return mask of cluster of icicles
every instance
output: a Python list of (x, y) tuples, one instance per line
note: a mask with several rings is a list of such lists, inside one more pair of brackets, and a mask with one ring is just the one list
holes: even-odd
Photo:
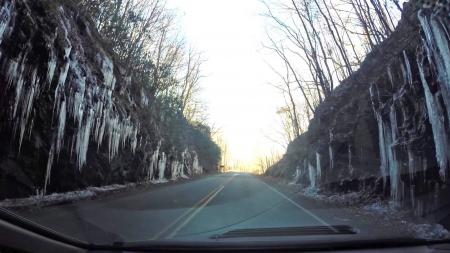
[[(414, 61), (410, 60), (404, 51), (401, 68), (404, 84), (416, 89), (411, 70), (413, 64), (417, 65), (420, 77), (420, 83), (424, 93), (428, 120), (432, 128), (436, 159), (439, 169), (439, 175), (444, 182), (447, 178), (450, 160), (449, 147), (449, 135), (444, 123), (446, 119), (450, 119), (450, 55), (448, 25), (438, 16), (428, 15), (423, 11), (419, 11), (418, 16), (423, 34), (422, 48), (419, 49)], [(396, 102), (403, 94), (405, 90), (401, 89), (393, 94), (389, 117), (383, 117), (381, 111), (375, 105), (374, 111), (378, 124), (379, 145), (381, 166), (381, 173), (385, 185), (389, 183), (391, 199), (396, 203), (405, 200), (406, 193), (404, 189), (409, 189), (410, 203), (421, 213), (424, 207), (423, 201), (416, 199), (414, 180), (415, 174), (421, 170), (425, 171), (428, 167), (426, 158), (416, 155), (409, 145), (403, 144), (399, 134), (399, 127), (397, 117), (397, 111), (401, 111), (403, 116), (407, 114), (401, 104)], [(394, 148), (399, 145), (405, 145), (407, 152), (407, 167), (410, 185), (405, 185), (405, 181), (401, 180), (402, 162), (397, 156)], [(432, 83), (428, 83), (426, 69), (436, 73), (429, 73), (438, 78), (436, 92), (432, 92), (430, 87)], [(372, 101), (374, 105), (380, 101), (380, 92), (374, 83), (370, 89)], [(397, 84), (393, 82), (392, 74), (389, 68), (388, 75), (393, 87)], [(440, 99), (444, 101), (445, 109), (440, 102)]]
[[(425, 170), (427, 166), (424, 158), (414, 155), (410, 145), (405, 144), (400, 135), (399, 130), (401, 126), (398, 122), (397, 117), (397, 111), (401, 111), (401, 115), (407, 115), (405, 109), (401, 103), (397, 102), (404, 94), (404, 89), (400, 88), (396, 93), (392, 94), (392, 98), (389, 102), (389, 112), (388, 117), (384, 117), (382, 112), (383, 108), (380, 93), (377, 84), (373, 83), (370, 88), (370, 93), (373, 105), (374, 112), (378, 125), (378, 139), (380, 155), (380, 170), (383, 180), (384, 186), (390, 183), (390, 194), (392, 199), (397, 202), (403, 199), (405, 186), (403, 181), (401, 181), (401, 167), (402, 161), (397, 157), (396, 146), (405, 146), (407, 150), (408, 162), (408, 168), (410, 177), (410, 185), (414, 180), (414, 176), (417, 171), (421, 169)], [(404, 51), (403, 58), (400, 62), (400, 67), (403, 78), (403, 84), (395, 83), (391, 68), (387, 71), (391, 87), (399, 86), (403, 87), (407, 85), (412, 86), (414, 85), (411, 69), (411, 62)], [(414, 187), (410, 186), (411, 192), (414, 197)]]
[(297, 167), (292, 184), (294, 184), (298, 182), (302, 175), (303, 171), (307, 171), (307, 175), (306, 176), (309, 182), (309, 188), (310, 186), (313, 190), (314, 189), (319, 186), (322, 174), (321, 157), (321, 156), (317, 151), (316, 154), (316, 158), (315, 165), (312, 164), (308, 159), (304, 159), (303, 162), (303, 170)]
[[(419, 49), (413, 63), (404, 52), (403, 63), (401, 67), (405, 85), (414, 85), (411, 69), (412, 64), (416, 64), (420, 77), (420, 83), (424, 93), (428, 120), (432, 128), (436, 159), (439, 169), (439, 175), (443, 181), (447, 180), (450, 159), (449, 148), (449, 135), (444, 122), (450, 118), (450, 55), (448, 26), (439, 16), (427, 15), (421, 10), (418, 15), (423, 33), (423, 39), (422, 48)], [(379, 144), (381, 165), (381, 172), (385, 184), (390, 183), (390, 194), (393, 201), (397, 203), (405, 199), (405, 189), (410, 189), (409, 195), (412, 206), (423, 210), (423, 202), (415, 198), (415, 185), (406, 186), (405, 182), (401, 180), (401, 163), (395, 151), (395, 146), (404, 145), (399, 138), (399, 127), (397, 119), (397, 110), (402, 111), (402, 115), (406, 114), (400, 103), (396, 105), (396, 101), (404, 92), (401, 88), (393, 97), (388, 118), (383, 118), (380, 111), (374, 110), (378, 125)], [(415, 174), (421, 170), (425, 171), (428, 167), (426, 158), (414, 154), (410, 145), (405, 145), (407, 149), (407, 166), (410, 185), (414, 181)], [(434, 73), (427, 73), (437, 77), (437, 86), (433, 94), (430, 87), (434, 84), (428, 83), (426, 69)], [(370, 89), (372, 99), (374, 103), (381, 97), (375, 84)], [(388, 71), (389, 76), (392, 83), (392, 73)], [(440, 98), (445, 103), (440, 103)]]
[[(414, 60), (409, 59), (404, 51), (401, 68), (404, 84), (416, 89), (411, 70), (414, 64), (416, 65), (420, 76), (419, 82), (424, 93), (428, 120), (432, 129), (437, 164), (439, 168), (439, 175), (443, 181), (447, 180), (450, 159), (449, 146), (449, 135), (444, 122), (450, 118), (450, 55), (448, 25), (438, 16), (426, 15), (424, 11), (419, 11), (418, 16), (423, 34), (423, 42), (417, 53)], [(411, 205), (417, 209), (419, 214), (423, 212), (424, 204), (422, 200), (416, 200), (415, 185), (414, 185), (416, 173), (422, 170), (424, 172), (428, 167), (426, 158), (414, 153), (410, 145), (405, 144), (399, 135), (399, 127), (397, 116), (397, 110), (403, 115), (407, 114), (401, 103), (395, 103), (403, 94), (405, 90), (401, 89), (393, 94), (389, 117), (383, 117), (381, 111), (374, 105), (380, 102), (380, 93), (377, 86), (373, 84), (370, 89), (376, 119), (378, 123), (378, 129), (381, 169), (381, 173), (385, 185), (389, 184), (391, 199), (396, 203), (405, 200), (405, 196), (409, 195)], [(395, 146), (403, 145), (406, 149), (407, 155), (407, 164), (403, 165), (402, 160), (397, 157)], [(435, 83), (439, 86), (434, 88), (435, 92), (432, 92), (430, 87), (435, 84), (428, 83), (426, 69), (435, 73), (429, 73), (438, 78)], [(407, 167), (410, 185), (405, 185), (405, 181), (401, 180), (403, 166)], [(388, 74), (392, 86), (399, 85), (394, 83), (390, 68)], [(406, 193), (407, 188), (410, 192)], [(440, 102), (441, 98), (444, 103)]]
[[(52, 38), (48, 38), (49, 56), (46, 76), (38, 76), (38, 67), (27, 64), (33, 49), (31, 43), (14, 59), (5, 59), (7, 68), (6, 74), (8, 89), (15, 91), (11, 116), (14, 123), (13, 129), (19, 140), (19, 153), (24, 138), (31, 136), (34, 122), (35, 102), (45, 90), (49, 90), (52, 85), (56, 85), (54, 92), (53, 116), (50, 120), (55, 128), (49, 152), (45, 181), (43, 190), (44, 194), (49, 183), (52, 165), (65, 145), (71, 153), (76, 155), (78, 167), (80, 171), (86, 162), (89, 143), (93, 141), (100, 147), (103, 143), (107, 142), (110, 160), (117, 154), (119, 149), (128, 145), (132, 152), (136, 151), (139, 126), (133, 123), (126, 113), (120, 112), (113, 101), (113, 92), (115, 88), (114, 65), (110, 58), (103, 52), (98, 52), (95, 63), (101, 66), (101, 76), (99, 81), (87, 64), (81, 63), (84, 52), (83, 47), (79, 44), (73, 46), (69, 38), (72, 28), (65, 18), (64, 9), (60, 8), (61, 19), (59, 26), (64, 34), (55, 34)], [(14, 2), (4, 1), (0, 11), (0, 43), (11, 34), (14, 28)], [(64, 36), (65, 44), (63, 62), (58, 62), (55, 48), (52, 46), (57, 36)], [(68, 120), (74, 122), (74, 136), (69, 136), (65, 130)]]
[[(189, 175), (202, 174), (204, 169), (199, 164), (198, 156), (195, 151), (191, 153), (187, 148), (185, 151), (181, 153), (181, 159), (171, 161), (170, 170), (171, 168), (171, 179), (176, 180), (179, 178), (188, 178)], [(160, 141), (155, 151), (151, 155), (147, 168), (147, 180), (156, 183), (164, 183), (168, 181), (165, 177), (165, 172), (169, 162), (165, 153), (160, 151), (161, 147), (161, 141)], [(184, 174), (187, 172), (188, 175)]]
[[(425, 14), (426, 11), (420, 11), (418, 15), (423, 33), (423, 44), (414, 60), (408, 58), (405, 51), (400, 61), (401, 74), (404, 84), (394, 83), (390, 67), (387, 73), (393, 87), (404, 85), (414, 86), (420, 83), (421, 87), (413, 87), (413, 89), (423, 89), (426, 103), (426, 110), (429, 122), (432, 128), (434, 144), (436, 152), (436, 160), (439, 167), (439, 173), (442, 180), (447, 180), (450, 161), (450, 136), (444, 122), (450, 118), (450, 33), (448, 24), (438, 16), (431, 14)], [(418, 156), (411, 150), (411, 146), (403, 143), (399, 135), (399, 125), (397, 121), (397, 112), (400, 111), (403, 116), (407, 113), (397, 101), (405, 91), (400, 89), (392, 95), (389, 116), (383, 116), (379, 106), (381, 99), (377, 85), (373, 84), (370, 88), (375, 117), (378, 123), (378, 128), (380, 159), (380, 170), (385, 186), (389, 183), (390, 195), (394, 203), (404, 200), (406, 195), (410, 195), (410, 203), (415, 207), (417, 212), (421, 213), (425, 207), (423, 201), (416, 199), (415, 194), (415, 185), (406, 185), (401, 179), (401, 172), (405, 166), (395, 152), (395, 146), (402, 145), (406, 146), (408, 174), (410, 178), (409, 183), (413, 184), (415, 174), (421, 170), (425, 171), (428, 167), (426, 158)], [(311, 188), (318, 187), (321, 177), (321, 154), (316, 153), (316, 161), (314, 166), (308, 159), (304, 160), (303, 168), (296, 171), (294, 181), (297, 181), (304, 170)], [(435, 72), (431, 73), (438, 78), (437, 82), (438, 86), (437, 92), (432, 93), (425, 69)], [(333, 135), (330, 129), (329, 164), (332, 170), (334, 164), (334, 152), (332, 147)], [(414, 82), (412, 70), (414, 63), (418, 68), (420, 76), (419, 82)], [(348, 150), (348, 160), (349, 172), (353, 171), (351, 146)], [(406, 189), (410, 190), (409, 194), (404, 193)]]

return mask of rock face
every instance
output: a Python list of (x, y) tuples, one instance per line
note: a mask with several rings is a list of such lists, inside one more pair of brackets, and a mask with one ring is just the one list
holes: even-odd
[(131, 77), (123, 76), (120, 65), (116, 63), (114, 57), (91, 24), (78, 13), (76, 7), (51, 0), (1, 0), (0, 5), (0, 199), (74, 190), (89, 186), (149, 180), (163, 181), (167, 178), (175, 179), (198, 173), (216, 171), (220, 153), (216, 145), (212, 143), (208, 132), (190, 125), (182, 116), (168, 121), (163, 107), (143, 89), (136, 89)]
[(450, 76), (449, 19), (438, 15), (433, 9), (416, 9), (407, 4), (401, 21), (393, 35), (369, 54), (359, 70), (341, 84), (327, 100), (319, 106), (307, 132), (290, 144), (286, 153), (280, 162), (268, 170), (269, 175), (294, 179), (297, 174), (298, 183), (325, 191), (334, 192), (369, 191), (375, 196), (382, 196), (390, 199), (399, 204), (414, 207), (419, 214), (425, 213), (427, 208), (434, 208), (439, 200), (445, 199), (447, 184), (449, 177), (449, 162)]

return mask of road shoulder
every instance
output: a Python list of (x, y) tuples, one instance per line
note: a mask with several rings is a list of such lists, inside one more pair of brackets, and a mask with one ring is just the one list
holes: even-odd
[(312, 194), (304, 194), (304, 187), (294, 184), (290, 184), (284, 180), (266, 176), (257, 176), (260, 180), (272, 186), (317, 215), (324, 218), (328, 222), (334, 225), (350, 224), (363, 232), (367, 232), (376, 235), (414, 237), (412, 238), (433, 240), (438, 239), (446, 239), (450, 238), (450, 233), (442, 226), (431, 222), (423, 218), (413, 217), (409, 210), (403, 210), (395, 208), (388, 202), (375, 201), (358, 203), (335, 203), (328, 201), (324, 201), (323, 197), (317, 198)]
[(75, 191), (59, 193), (54, 193), (43, 196), (37, 195), (26, 198), (8, 199), (0, 201), (0, 208), (6, 208), (10, 210), (20, 211), (36, 209), (47, 207), (71, 204), (81, 202), (85, 202), (112, 199), (137, 194), (143, 192), (151, 191), (167, 187), (188, 183), (213, 175), (214, 174), (207, 174), (203, 175), (196, 175), (189, 178), (180, 178), (176, 180), (168, 180), (164, 183), (145, 182), (137, 183), (117, 184), (98, 187), (87, 187), (86, 189)]

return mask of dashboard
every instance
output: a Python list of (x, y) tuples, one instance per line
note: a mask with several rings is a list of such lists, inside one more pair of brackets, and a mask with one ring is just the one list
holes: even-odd
[(34, 231), (28, 229), (22, 224), (14, 224), (4, 220), (0, 220), (0, 252), (24, 252), (37, 253), (56, 252), (61, 253), (68, 252), (72, 253), (129, 252), (232, 252), (365, 252), (369, 253), (374, 252), (384, 252), (388, 253), (392, 252), (427, 253), (450, 252), (450, 243), (429, 243), (420, 245), (420, 243), (408, 242), (401, 242), (390, 241), (375, 243), (358, 243), (346, 244), (342, 242), (339, 244), (333, 243), (333, 245), (327, 243), (302, 245), (301, 243), (276, 245), (260, 243), (260, 244), (245, 243), (245, 240), (239, 244), (235, 244), (213, 243), (204, 245), (200, 244), (193, 245), (189, 244), (174, 246), (161, 244), (150, 248), (137, 245), (126, 247), (122, 245), (117, 245), (117, 247), (104, 247), (86, 244), (78, 241), (63, 237), (53, 236), (48, 232), (36, 230)]

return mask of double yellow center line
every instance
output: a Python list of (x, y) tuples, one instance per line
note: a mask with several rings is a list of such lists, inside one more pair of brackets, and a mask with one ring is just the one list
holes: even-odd
[(226, 185), (230, 183), (236, 175), (233, 175), (227, 180), (216, 188), (212, 190), (212, 191), (186, 211), (180, 216), (154, 236), (150, 239), (152, 240), (163, 239), (161, 238), (168, 239), (173, 238), (182, 229), (205, 207), (224, 189)]

